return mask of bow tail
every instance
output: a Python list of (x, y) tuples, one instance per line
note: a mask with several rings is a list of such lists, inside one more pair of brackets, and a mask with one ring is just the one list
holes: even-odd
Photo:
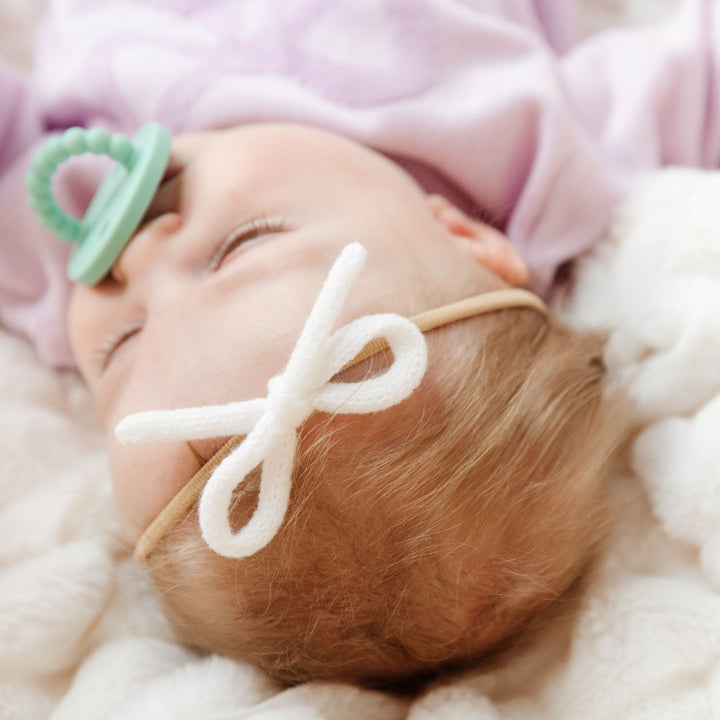
[(166, 441), (198, 440), (202, 439), (247, 434), (259, 420), (262, 415), (266, 402), (264, 397), (220, 406), (209, 406), (171, 410), (151, 411), (135, 413), (126, 417), (117, 424), (114, 434), (121, 444), (135, 444)]

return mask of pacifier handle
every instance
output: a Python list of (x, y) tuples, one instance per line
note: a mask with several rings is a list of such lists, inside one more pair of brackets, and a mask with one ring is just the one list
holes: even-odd
[(130, 170), (134, 159), (135, 151), (129, 138), (120, 134), (112, 134), (100, 128), (85, 130), (79, 127), (72, 127), (60, 136), (56, 136), (48, 140), (44, 147), (33, 156), (30, 171), (26, 177), (27, 202), (36, 212), (41, 223), (64, 240), (79, 243), (88, 235), (89, 227), (63, 212), (54, 201), (51, 188), (52, 178), (59, 165), (72, 157), (90, 152), (99, 155), (107, 155)]
[[(27, 202), (35, 211), (40, 222), (63, 239), (76, 245), (68, 264), (68, 275), (75, 282), (94, 284), (107, 273), (136, 229), (150, 204), (162, 179), (169, 158), (171, 135), (168, 129), (157, 123), (147, 123), (132, 139), (122, 134), (112, 134), (101, 128), (86, 129), (74, 127), (48, 140), (44, 147), (33, 156), (30, 169), (26, 176)], [(117, 163), (96, 192), (82, 220), (67, 215), (55, 202), (52, 192), (52, 178), (59, 165), (72, 157), (90, 152), (99, 155), (107, 155)]]

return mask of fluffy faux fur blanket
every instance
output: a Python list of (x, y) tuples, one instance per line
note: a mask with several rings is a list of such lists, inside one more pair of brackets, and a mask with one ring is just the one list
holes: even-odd
[(498, 720), (720, 717), (720, 216), (720, 174), (677, 169), (661, 172), (642, 184), (623, 207), (611, 235), (582, 266), (577, 290), (563, 311), (576, 326), (610, 330), (607, 361), (615, 381), (625, 386), (634, 400), (641, 431), (632, 445), (628, 470), (617, 481), (617, 502), (621, 517), (574, 615), (554, 624), (527, 650), (493, 671), (479, 671), (433, 685), (417, 698), (398, 698), (341, 684), (313, 683), (290, 689), (279, 687), (249, 665), (191, 653), (173, 641), (143, 570), (128, 559), (121, 542), (102, 445), (85, 389), (74, 374), (57, 374), (38, 364), (31, 348), (15, 337), (0, 333), (0, 717), (4, 720), (131, 718), (290, 718)]
[[(574, 614), (556, 622), (524, 652), (493, 671), (479, 671), (433, 685), (417, 698), (398, 698), (339, 684), (313, 683), (290, 689), (279, 687), (249, 665), (191, 653), (174, 642), (143, 569), (128, 559), (111, 496), (108, 468), (87, 393), (76, 375), (55, 373), (42, 366), (26, 343), (0, 331), (0, 720), (145, 718), (260, 719), (494, 720), (697, 719), (720, 717), (720, 280), (720, 174), (668, 169), (642, 183), (621, 210), (611, 235), (582, 266), (577, 290), (562, 310), (577, 327), (609, 330), (607, 362), (614, 377), (632, 396), (640, 432), (630, 448), (628, 467), (616, 479), (615, 495), (620, 518)], [(0, 0), (0, 52), (27, 64), (31, 25), (44, 0)], [(676, 0), (584, 0), (588, 33), (625, 10), (625, 21), (651, 17)]]

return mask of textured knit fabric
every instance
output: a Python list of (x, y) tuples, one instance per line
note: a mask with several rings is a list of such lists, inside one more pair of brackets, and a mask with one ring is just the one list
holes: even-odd
[[(24, 212), (20, 182), (24, 160), (12, 160), (45, 131), (81, 124), (132, 132), (147, 120), (159, 120), (177, 132), (270, 120), (297, 121), (333, 130), (364, 143), (400, 161), (426, 189), (443, 192), (462, 207), (504, 229), (530, 265), (533, 288), (546, 293), (558, 268), (590, 247), (602, 235), (617, 200), (640, 173), (667, 163), (715, 167), (719, 152), (717, 47), (720, 42), (716, 0), (688, 0), (671, 20), (654, 26), (610, 32), (572, 46), (572, 0), (370, 0), (345, 4), (327, 0), (259, 0), (255, 2), (180, 0), (55, 0), (39, 34), (32, 98), (4, 69), (0, 75), (0, 127), (4, 139), (0, 148), (0, 320), (32, 338), (44, 360), (57, 364), (71, 362), (63, 329), (68, 289), (62, 268), (66, 249), (53, 242)], [(82, 207), (90, 182), (65, 190), (69, 207)]]

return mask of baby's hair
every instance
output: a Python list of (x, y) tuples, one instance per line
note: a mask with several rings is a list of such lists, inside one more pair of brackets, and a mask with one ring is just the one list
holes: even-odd
[[(479, 660), (520, 634), (537, 616), (555, 604), (584, 573), (608, 527), (606, 494), (610, 472), (626, 431), (616, 404), (604, 397), (602, 337), (575, 333), (558, 321), (528, 309), (507, 310), (437, 330), (427, 336), (431, 363), (420, 389), (398, 407), (371, 416), (313, 415), (301, 430), (289, 515), (275, 539), (255, 556), (239, 561), (217, 556), (200, 538), (195, 507), (160, 543), (148, 560), (168, 615), (180, 638), (193, 646), (254, 662), (285, 683), (328, 678), (376, 683), (398, 681)], [(258, 477), (251, 477), (237, 495), (231, 518), (239, 528), (253, 511)], [(384, 359), (380, 356), (365, 363), (371, 374)]]

